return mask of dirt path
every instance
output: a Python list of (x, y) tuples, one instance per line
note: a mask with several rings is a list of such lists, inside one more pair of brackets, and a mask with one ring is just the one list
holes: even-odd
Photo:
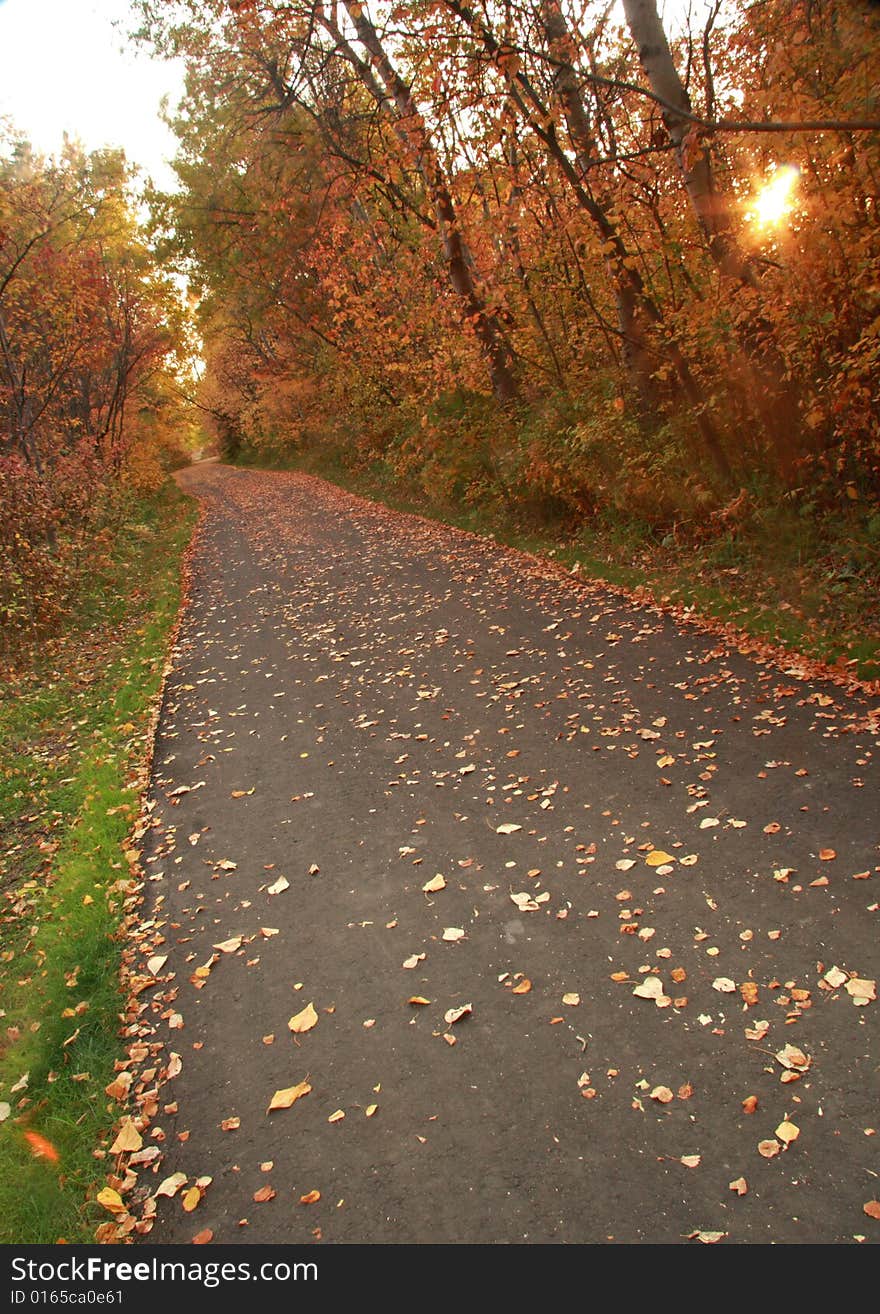
[[(727, 651), (714, 640), (470, 536), (383, 510), (302, 475), (241, 472), (216, 464), (186, 471), (181, 481), (206, 503), (193, 582), (157, 744), (140, 970), (152, 982), (139, 994), (147, 1073), (133, 1088), (157, 1108), (146, 1143), (163, 1157), (137, 1166), (141, 1198), (174, 1173), (213, 1179), (190, 1213), (184, 1192), (162, 1199), (148, 1241), (186, 1241), (207, 1228), (218, 1242), (674, 1242), (697, 1231), (724, 1233), (730, 1241), (843, 1241), (880, 1232), (862, 1206), (879, 1196), (878, 1003), (849, 978), (876, 980), (880, 855), (876, 723), (871, 704)], [(310, 1086), (290, 1107), (267, 1113), (274, 1091)], [(318, 1024), (294, 1036), (287, 1022), (312, 1004)]]

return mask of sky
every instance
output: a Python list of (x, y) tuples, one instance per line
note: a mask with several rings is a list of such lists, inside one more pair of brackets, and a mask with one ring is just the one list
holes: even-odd
[[(130, 0), (0, 0), (0, 117), (7, 117), (41, 153), (54, 154), (62, 147), (64, 133), (79, 139), (89, 151), (106, 146), (122, 146), (130, 163), (136, 164), (162, 188), (174, 187), (175, 176), (166, 161), (175, 154), (175, 138), (160, 119), (160, 101), (167, 93), (173, 108), (183, 90), (183, 65), (152, 58), (126, 41), (126, 29), (132, 25)], [(687, 0), (667, 0), (659, 6), (673, 22), (687, 7)], [(700, 16), (706, 0), (693, 0), (695, 13)]]
[(140, 166), (161, 187), (170, 187), (175, 177), (166, 161), (175, 154), (175, 138), (160, 120), (160, 101), (168, 93), (173, 106), (183, 90), (182, 65), (151, 58), (128, 43), (125, 36), (132, 8), (128, 0), (0, 0), (0, 116), (8, 119), (41, 153), (55, 154), (62, 145), (64, 133), (79, 138), (89, 151), (106, 146), (122, 146), (129, 161)]

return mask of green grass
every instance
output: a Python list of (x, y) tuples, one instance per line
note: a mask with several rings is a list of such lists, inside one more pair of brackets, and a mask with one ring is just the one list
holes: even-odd
[(597, 580), (629, 592), (646, 588), (659, 603), (693, 610), (694, 616), (734, 627), (761, 644), (779, 646), (846, 671), (848, 675), (867, 682), (880, 680), (880, 516), (868, 521), (862, 507), (848, 500), (824, 510), (794, 501), (780, 501), (773, 490), (752, 489), (747, 512), (730, 527), (705, 534), (684, 532), (657, 536), (642, 521), (609, 510), (573, 527), (570, 522), (529, 523), (519, 507), (496, 500), (462, 508), (431, 501), (420, 488), (402, 487), (391, 481), (381, 464), (352, 471), (343, 465), (338, 451), (313, 446), (308, 452), (262, 460), (252, 454), (238, 459), (240, 464), (257, 464), (265, 468), (305, 470), (397, 510), (414, 512), (550, 559), (567, 568), (577, 567), (581, 577)]
[[(0, 1242), (89, 1241), (106, 1214), (86, 1199), (102, 1181), (105, 1166), (94, 1153), (119, 1111), (103, 1092), (122, 1053), (119, 1016), (124, 1004), (119, 985), (121, 883), (129, 879), (125, 842), (137, 815), (140, 772), (149, 752), (151, 712), (160, 687), (169, 636), (178, 612), (182, 555), (197, 515), (193, 504), (172, 486), (150, 500), (132, 503), (60, 640), (11, 680), (0, 704), (0, 737), (5, 747), (0, 773), (0, 885), (2, 1024), (0, 1059), (0, 1101), (12, 1107), (0, 1130)], [(34, 1154), (26, 1132), (45, 1137), (58, 1152), (58, 1162)], [(15, 1093), (11, 1088), (27, 1073), (27, 1086)]]

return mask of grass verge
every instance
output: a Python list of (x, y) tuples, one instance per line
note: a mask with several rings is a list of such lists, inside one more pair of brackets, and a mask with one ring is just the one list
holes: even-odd
[(168, 644), (180, 603), (182, 558), (197, 516), (195, 505), (171, 484), (153, 498), (131, 503), (62, 636), (10, 682), (0, 705), (0, 740), (5, 746), (0, 772), (0, 889), (2, 1025), (0, 1036), (0, 1242), (33, 1244), (92, 1240), (101, 1210), (87, 1199), (104, 1172), (93, 1151), (119, 1111), (104, 1092), (122, 1048), (118, 1032), (122, 998), (119, 984), (121, 883), (129, 877), (125, 842), (138, 813), (140, 789), (152, 739), (151, 713), (161, 686)]

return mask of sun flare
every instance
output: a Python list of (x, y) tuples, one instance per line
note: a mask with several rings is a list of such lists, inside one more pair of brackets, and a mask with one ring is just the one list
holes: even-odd
[(775, 170), (771, 178), (758, 192), (752, 204), (750, 215), (754, 223), (761, 227), (769, 227), (781, 223), (790, 213), (794, 205), (794, 194), (799, 175), (798, 169), (792, 166), (784, 166)]

